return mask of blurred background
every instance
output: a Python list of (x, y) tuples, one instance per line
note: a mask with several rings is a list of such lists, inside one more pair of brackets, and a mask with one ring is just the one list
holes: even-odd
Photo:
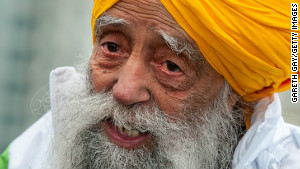
[(75, 65), (84, 58), (88, 59), (91, 53), (92, 45), (91, 27), (90, 24), (92, 10), (93, 0), (4, 0), (0, 0), (0, 154), (5, 149), (7, 145), (47, 111), (49, 110), (48, 94), (49, 86), (48, 82), (50, 71), (60, 66), (71, 66)]
[[(19, 135), (47, 111), (49, 110), (49, 97), (48, 92), (49, 86), (48, 81), (50, 71), (60, 66), (73, 66), (89, 58), (92, 48), (92, 42), (90, 22), (93, 0), (54, 0), (50, 1), (46, 0), (0, 0), (0, 153), (6, 148), (9, 143)], [(283, 110), (286, 121), (300, 126), (300, 102), (294, 105), (290, 101), (290, 90), (280, 94), (283, 105)]]

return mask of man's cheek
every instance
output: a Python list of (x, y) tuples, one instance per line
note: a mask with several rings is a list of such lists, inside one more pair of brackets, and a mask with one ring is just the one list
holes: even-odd
[(106, 90), (110, 90), (112, 87), (114, 82), (114, 78), (113, 78), (115, 73), (112, 71), (104, 69), (100, 67), (96, 64), (90, 64), (90, 82), (92, 85), (94, 91), (96, 92), (100, 92), (104, 89)]
[(176, 94), (169, 91), (170, 92), (163, 90), (156, 98), (153, 94), (153, 99), (157, 104), (160, 110), (164, 112), (165, 114), (171, 118), (178, 119), (178, 118), (181, 119), (183, 114), (184, 106), (185, 101), (184, 100), (188, 97), (182, 95), (182, 97), (178, 97)]

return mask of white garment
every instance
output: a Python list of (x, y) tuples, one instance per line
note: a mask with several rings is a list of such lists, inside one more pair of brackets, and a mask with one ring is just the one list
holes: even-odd
[(278, 94), (275, 94), (275, 98), (273, 102), (269, 105), (266, 111), (261, 111), (259, 108), (265, 104), (265, 100), (261, 99), (257, 105), (255, 106), (254, 113), (251, 118), (251, 126), (239, 143), (236, 149), (234, 154), (233, 163), (234, 169), (280, 169), (278, 168), (287, 169), (300, 169), (300, 131), (299, 127), (294, 126), (290, 124), (285, 123), (281, 113), (282, 111), (280, 102)]
[[(252, 118), (251, 127), (243, 137), (236, 148), (233, 159), (233, 169), (240, 169), (300, 169), (300, 128), (286, 123), (284, 121), (281, 114), (281, 107), (279, 98), (277, 94), (275, 94), (275, 99), (268, 107), (266, 111), (260, 111), (260, 107), (265, 103), (263, 98), (256, 106)], [(50, 81), (51, 111), (47, 113), (15, 140), (11, 143), (9, 151), (9, 169), (43, 169), (46, 164), (47, 166), (47, 149), (51, 141), (51, 135), (53, 131), (59, 128), (55, 121), (56, 106), (60, 101), (66, 99), (70, 93), (71, 94), (74, 89), (79, 87), (82, 82), (80, 80), (80, 75), (71, 67), (65, 67), (61, 68), (58, 68), (51, 72)]]

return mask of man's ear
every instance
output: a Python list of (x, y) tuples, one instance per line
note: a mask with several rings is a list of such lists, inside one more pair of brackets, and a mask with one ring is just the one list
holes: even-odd
[(237, 105), (239, 99), (240, 99), (237, 93), (233, 91), (231, 91), (231, 93), (228, 98), (228, 103), (229, 107), (233, 107), (232, 108)]
[[(244, 120), (246, 125), (247, 130), (250, 128), (251, 124), (251, 117), (253, 114), (255, 108), (255, 111), (266, 111), (268, 107), (268, 105), (272, 103), (274, 99), (274, 95), (273, 94), (265, 97), (261, 99), (258, 99), (254, 101), (249, 102), (245, 101), (242, 97), (237, 94), (236, 94), (238, 99), (236, 103), (236, 106), (239, 110), (240, 108), (241, 114), (242, 112), (244, 116)], [(259, 102), (259, 104), (261, 105), (257, 106)], [(260, 102), (262, 101), (263, 103)]]

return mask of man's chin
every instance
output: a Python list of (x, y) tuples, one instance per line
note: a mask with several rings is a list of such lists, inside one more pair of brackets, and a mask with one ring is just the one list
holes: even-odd
[(98, 125), (94, 125), (89, 128), (82, 131), (78, 134), (73, 145), (72, 144), (71, 153), (75, 155), (70, 168), (129, 168), (133, 169), (146, 168), (172, 168), (170, 160), (167, 159), (163, 151), (158, 151), (157, 146), (150, 146), (154, 149), (149, 150), (147, 142), (132, 148), (128, 148), (113, 142), (107, 135), (105, 129), (100, 127)]

